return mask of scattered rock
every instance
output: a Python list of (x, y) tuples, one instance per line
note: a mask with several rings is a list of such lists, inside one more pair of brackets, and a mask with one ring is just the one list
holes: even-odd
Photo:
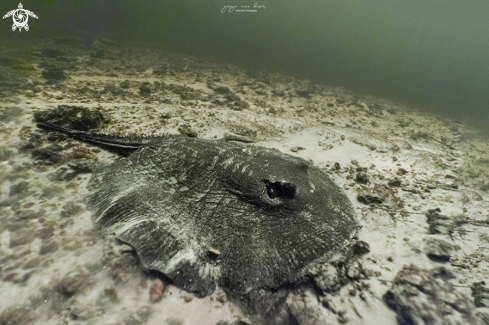
[(427, 219), (427, 223), (429, 224), (429, 228), (430, 234), (452, 234), (456, 226), (460, 225), (466, 222), (464, 214), (457, 215), (452, 217), (440, 214), (441, 210), (438, 208), (434, 209), (429, 209), (426, 215)]
[(217, 98), (215, 99), (211, 102), (218, 106), (223, 106), (228, 102), (224, 99), (220, 98)]
[(49, 148), (40, 148), (42, 149), (37, 149), (33, 150), (31, 154), (33, 159), (37, 160), (49, 165), (53, 165), (58, 163), (62, 161), (62, 157), (60, 154)]
[(361, 240), (357, 240), (353, 246), (353, 250), (354, 254), (359, 255), (364, 255), (370, 252), (370, 245), (366, 242)]
[(25, 181), (23, 181), (16, 184), (10, 186), (10, 190), (9, 194), (10, 196), (19, 195), (24, 195), (28, 193), (29, 189), (29, 183)]
[(100, 124), (107, 121), (103, 115), (98, 111), (94, 109), (91, 109), (80, 106), (58, 105), (58, 108), (47, 111), (37, 112), (33, 115), (37, 122), (45, 122), (54, 124), (66, 128), (83, 131), (89, 131), (87, 130), (98, 128)]
[(52, 80), (61, 80), (66, 79), (66, 75), (64, 73), (63, 69), (55, 67), (51, 67), (46, 70), (44, 70), (42, 71), (42, 75), (45, 79)]
[[(333, 125), (334, 127), (335, 123), (330, 121), (324, 120), (326, 121), (321, 121), (321, 124), (329, 125)], [(345, 138), (345, 136), (343, 135), (340, 136), (341, 140), (344, 140)]]
[(12, 307), (6, 309), (0, 316), (0, 325), (29, 325), (34, 323), (30, 322), (34, 319), (33, 318), (29, 310), (25, 307)]
[(38, 133), (31, 133), (28, 141), (23, 145), (21, 149), (33, 149), (39, 147), (43, 142), (40, 134)]
[(318, 288), (320, 288), (323, 293), (330, 293), (338, 291), (341, 287), (341, 284), (336, 267), (331, 263), (323, 263), (312, 268), (310, 272), (311, 276)]
[(166, 112), (164, 113), (162, 113), (159, 117), (164, 120), (171, 119), (172, 117), (172, 115), (170, 113)]
[(241, 320), (237, 320), (230, 322), (222, 320), (215, 324), (217, 325), (249, 325), (253, 324), (247, 319), (239, 319)]
[(288, 314), (286, 318), (279, 321), (275, 320), (272, 325), (295, 325), (299, 324), (308, 325), (331, 324), (335, 324), (335, 322), (332, 322), (331, 315), (324, 314), (317, 309), (317, 307), (312, 307), (318, 303), (313, 302), (308, 298), (306, 294), (299, 292), (296, 293), (294, 292), (287, 297), (285, 310), (287, 315)]
[(225, 292), (221, 291), (219, 291), (216, 295), (216, 300), (221, 303), (224, 304), (226, 301), (227, 303), (227, 298)]
[(56, 143), (54, 143), (45, 148), (47, 149), (55, 152), (60, 152), (64, 150), (64, 149), (65, 148), (60, 145)]
[(66, 309), (69, 311), (69, 316), (71, 320), (78, 321), (86, 321), (91, 319), (101, 314), (100, 310), (97, 310), (96, 307), (90, 304), (86, 304), (82, 305), (76, 300), (74, 300), (70, 302), (71, 306)]
[(125, 254), (119, 254), (115, 256), (117, 258), (111, 260), (107, 263), (105, 265), (108, 270), (108, 275), (113, 278), (116, 283), (127, 283), (132, 277), (132, 271), (136, 269), (139, 262), (136, 254), (127, 253)]
[(369, 183), (369, 179), (367, 175), (368, 174), (362, 173), (357, 173), (356, 176), (355, 181), (362, 184), (366, 184)]
[(129, 80), (124, 80), (124, 81), (120, 83), (120, 87), (124, 89), (127, 89), (131, 87), (131, 84)]
[(282, 90), (272, 90), (272, 93), (277, 96), (282, 97), (284, 97), (285, 96), (285, 92)]
[(305, 90), (296, 90), (296, 93), (299, 97), (308, 98), (310, 94), (309, 91)]
[(36, 211), (27, 209), (28, 210), (21, 209), (23, 210), (17, 211), (16, 210), (16, 215), (19, 220), (30, 220), (35, 219), (38, 217), (38, 213)]
[(215, 92), (222, 94), (228, 93), (231, 92), (229, 88), (224, 86), (219, 86), (212, 88)]
[(150, 301), (153, 303), (160, 301), (162, 298), (163, 293), (165, 292), (166, 286), (163, 282), (163, 281), (159, 279), (155, 279), (152, 284), (150, 288), (149, 295)]
[(293, 152), (297, 152), (301, 150), (305, 150), (306, 148), (299, 146), (295, 146), (297, 147), (293, 147), (289, 149)]
[(20, 277), (19, 273), (15, 272), (8, 272), (10, 273), (6, 273), (4, 277), (3, 276), (2, 281), (7, 282), (18, 282), (20, 278)]
[(170, 66), (164, 65), (158, 67), (153, 69), (153, 74), (162, 75), (169, 73), (171, 70)]
[(15, 232), (11, 234), (9, 247), (14, 247), (27, 244), (30, 243), (35, 240), (36, 236), (35, 237), (35, 232), (30, 230), (22, 230), (24, 231)]
[(408, 172), (407, 170), (403, 168), (399, 168), (397, 174), (397, 175), (402, 176), (407, 174)]
[(332, 312), (333, 314), (337, 314), (339, 309), (336, 305), (331, 297), (325, 297), (321, 299), (321, 305), (325, 308)]
[(358, 172), (367, 172), (368, 168), (366, 167), (362, 167), (358, 166), (354, 169)]
[(54, 132), (50, 132), (48, 135), (47, 140), (50, 141), (63, 141), (67, 140), (68, 136), (62, 133)]
[(60, 213), (62, 218), (68, 218), (76, 216), (82, 209), (82, 207), (78, 205), (71, 201), (67, 203), (62, 207), (62, 211)]
[(359, 195), (358, 197), (357, 195), (357, 200), (362, 203), (367, 205), (372, 204), (382, 204), (382, 200), (379, 198), (375, 196), (365, 195)]
[(179, 297), (183, 299), (185, 303), (188, 303), (193, 300), (193, 296), (189, 295), (185, 295), (181, 297)]
[(9, 106), (1, 110), (0, 115), (0, 122), (5, 122), (5, 123), (9, 122), (18, 118), (23, 114), (23, 110), (20, 108), (16, 106)]
[(184, 87), (172, 91), (180, 95), (180, 97), (184, 100), (199, 100), (203, 94), (204, 93), (200, 90), (196, 90), (192, 88), (188, 87)]
[(39, 254), (41, 255), (45, 255), (51, 253), (53, 253), (57, 251), (59, 247), (59, 245), (58, 243), (54, 241), (44, 245), (41, 245)]
[(406, 266), (396, 275), (391, 288), (384, 296), (384, 300), (389, 307), (396, 312), (398, 324), (442, 324), (446, 325), (465, 324), (480, 324), (475, 314), (475, 308), (471, 300), (455, 290), (450, 281), (454, 276), (451, 272), (442, 267), (431, 270), (420, 269), (414, 265)]
[(356, 280), (360, 278), (363, 269), (362, 265), (357, 258), (348, 258), (345, 264), (345, 274), (348, 279), (352, 280)]
[(208, 255), (210, 258), (215, 260), (219, 258), (221, 254), (219, 250), (211, 248), (208, 251)]
[(23, 269), (29, 269), (37, 267), (40, 263), (41, 262), (41, 258), (39, 256), (31, 259), (25, 264), (23, 265)]
[(120, 95), (124, 94), (124, 90), (120, 87), (116, 86), (112, 84), (108, 84), (104, 86), (104, 91), (112, 94), (113, 95)]
[(62, 187), (56, 186), (53, 185), (53, 186), (43, 188), (42, 193), (40, 197), (44, 199), (51, 199), (57, 196), (62, 194), (64, 191)]
[(450, 260), (451, 254), (454, 248), (451, 244), (443, 240), (436, 238), (427, 238), (425, 246), (425, 252), (428, 257), (433, 260), (439, 262), (447, 262)]
[(35, 97), (35, 95), (33, 91), (31, 90), (25, 90), (25, 93), (26, 97)]
[(78, 174), (89, 173), (90, 173), (96, 168), (97, 164), (91, 160), (84, 158), (67, 163), (69, 164), (67, 165), (74, 171)]
[(108, 297), (110, 300), (114, 302), (117, 301), (118, 298), (117, 291), (114, 287), (108, 287), (104, 289), (104, 295)]
[(187, 135), (189, 137), (197, 137), (198, 135), (197, 131), (193, 130), (190, 126), (186, 125), (179, 127), (178, 130), (181, 134)]
[(311, 279), (324, 294), (337, 292), (343, 286), (347, 284), (352, 280), (355, 280), (359, 278), (363, 272), (363, 268), (359, 261), (357, 256), (351, 255), (348, 256), (338, 255), (334, 257), (334, 258), (327, 262), (316, 265), (310, 268), (309, 275)]
[(226, 93), (224, 97), (229, 101), (232, 102), (236, 102), (237, 100), (237, 102), (241, 101), (241, 98), (236, 94), (232, 92), (228, 92), (230, 93)]
[(151, 88), (149, 86), (149, 82), (143, 82), (140, 86), (139, 88), (141, 95), (146, 96), (148, 96), (151, 92)]
[(54, 234), (54, 227), (52, 226), (46, 226), (36, 231), (36, 233), (37, 237), (43, 240), (47, 240), (51, 238)]
[(243, 100), (238, 100), (240, 101), (235, 101), (231, 106), (230, 108), (234, 110), (238, 111), (249, 108), (249, 103)]
[(12, 157), (14, 153), (6, 148), (6, 147), (1, 146), (0, 149), (0, 162), (6, 161), (10, 159)]
[(234, 141), (246, 143), (252, 143), (257, 142), (249, 137), (238, 135), (226, 133), (224, 136), (224, 140), (227, 141)]
[(489, 289), (486, 285), (486, 281), (482, 281), (480, 282), (475, 282), (471, 285), (472, 297), (474, 298), (474, 302), (476, 307), (489, 307)]
[(56, 290), (63, 295), (69, 297), (74, 295), (79, 292), (89, 284), (89, 275), (80, 270), (76, 270), (68, 273), (63, 277), (56, 287)]
[(65, 54), (63, 50), (50, 47), (43, 49), (41, 53), (42, 56), (47, 57), (53, 58), (58, 57)]
[(397, 179), (392, 179), (394, 180), (389, 180), (388, 183), (389, 186), (392, 187), (400, 187), (401, 185), (401, 181)]
[(72, 152), (66, 155), (67, 160), (77, 160), (82, 159), (93, 160), (97, 159), (93, 152), (100, 152), (100, 149), (96, 148), (97, 149), (90, 149), (82, 147), (76, 147), (72, 149)]
[(54, 171), (54, 172), (48, 175), (48, 179), (52, 181), (60, 182), (65, 181), (67, 182), (72, 180), (72, 179), (76, 177), (77, 173), (74, 171), (65, 166), (62, 166)]
[[(143, 323), (142, 321), (137, 318), (133, 315), (129, 315), (131, 316), (124, 317), (123, 321), (119, 324), (128, 325), (142, 325)], [(165, 325), (181, 325), (180, 323), (174, 324), (170, 321), (169, 323), (168, 319), (165, 323)]]

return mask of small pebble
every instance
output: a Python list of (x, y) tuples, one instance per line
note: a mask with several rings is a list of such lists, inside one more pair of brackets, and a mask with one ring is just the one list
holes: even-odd
[(359, 240), (360, 241), (356, 241), (353, 247), (353, 250), (356, 255), (362, 255), (366, 254), (370, 252), (370, 246), (367, 242)]
[(355, 181), (362, 184), (367, 184), (369, 181), (369, 179), (365, 173), (357, 173), (356, 176)]
[(153, 303), (160, 301), (162, 298), (163, 293), (165, 292), (166, 286), (160, 279), (155, 279), (157, 280), (154, 280), (150, 288), (149, 295), (150, 301)]
[(216, 295), (216, 300), (221, 303), (224, 304), (227, 300), (227, 298), (225, 292), (221, 291), (219, 291)]

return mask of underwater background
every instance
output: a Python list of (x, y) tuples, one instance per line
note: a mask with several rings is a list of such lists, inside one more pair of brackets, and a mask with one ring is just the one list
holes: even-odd
[[(287, 0), (279, 1), (165, 1), (135, 0), (81, 1), (70, 0), (64, 1), (24, 1), (24, 8), (35, 12), (40, 19), (30, 19), (31, 31), (20, 33), (11, 31), (11, 19), (1, 20), (0, 44), (6, 45), (10, 42), (30, 42), (40, 37), (71, 37), (76, 35), (89, 38), (105, 37), (130, 45), (164, 47), (198, 56), (224, 61), (249, 68), (262, 69), (270, 72), (279, 71), (299, 77), (363, 93), (400, 101), (409, 106), (444, 113), (459, 120), (477, 124), (486, 131), (489, 120), (489, 67), (486, 62), (489, 52), (489, 1), (442, 1), (400, 0), (392, 1), (320, 0), (304, 2)], [(224, 6), (237, 5), (253, 5), (266, 6), (254, 13), (221, 12)], [(0, 12), (7, 12), (18, 7), (17, 1), (1, 1)]]

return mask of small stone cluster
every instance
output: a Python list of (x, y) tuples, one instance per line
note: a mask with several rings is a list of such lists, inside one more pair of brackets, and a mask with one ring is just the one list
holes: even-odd
[(454, 290), (453, 286), (450, 282), (455, 276), (449, 271), (442, 267), (431, 270), (427, 270), (411, 265), (405, 267), (398, 273), (393, 282), (391, 287), (383, 297), (384, 301), (390, 308), (396, 312), (398, 324), (444, 324), (448, 325), (463, 324), (480, 324), (475, 312), (475, 307), (473, 302), (462, 294)]

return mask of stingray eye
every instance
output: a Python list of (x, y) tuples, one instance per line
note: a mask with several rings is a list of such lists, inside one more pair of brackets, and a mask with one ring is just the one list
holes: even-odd
[(296, 191), (296, 187), (294, 184), (285, 182), (271, 182), (270, 180), (266, 179), (264, 180), (263, 180), (266, 186), (268, 196), (272, 199), (278, 198), (287, 199), (293, 199)]

